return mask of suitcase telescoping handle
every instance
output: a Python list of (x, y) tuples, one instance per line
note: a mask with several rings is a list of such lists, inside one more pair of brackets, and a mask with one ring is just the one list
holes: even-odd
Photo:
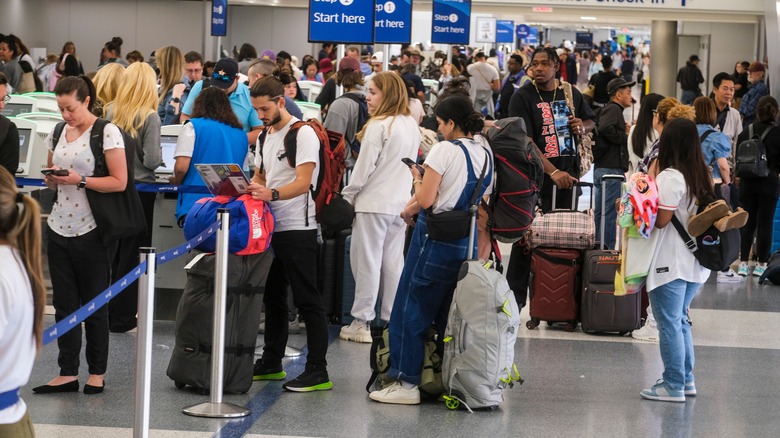
[[(605, 219), (606, 209), (606, 204), (607, 200), (605, 195), (606, 193), (606, 185), (608, 180), (618, 180), (622, 182), (625, 181), (625, 176), (621, 174), (610, 174), (602, 176), (601, 190), (602, 188), (602, 195), (600, 225), (600, 234), (601, 238), (599, 244), (599, 248), (604, 251), (605, 247), (605, 244), (604, 240), (606, 223)], [(614, 199), (609, 201), (615, 203)]]
[[(574, 190), (575, 187), (590, 187), (591, 191), (590, 200), (591, 208), (593, 208), (594, 199), (593, 198), (593, 183), (581, 181), (577, 181), (574, 185), (571, 190)], [(557, 210), (557, 204), (556, 200), (557, 196), (557, 185), (553, 183), (552, 202), (552, 210)], [(571, 210), (576, 212), (576, 205), (577, 197), (573, 192), (572, 197), (572, 205)]]
[(470, 229), (469, 233), (467, 255), (467, 260), (476, 260), (476, 252), (474, 248), (473, 249), (476, 237), (476, 224), (478, 211), (478, 207), (479, 203), (475, 204), (477, 205), (472, 205), (470, 209), (471, 214), (470, 225)]

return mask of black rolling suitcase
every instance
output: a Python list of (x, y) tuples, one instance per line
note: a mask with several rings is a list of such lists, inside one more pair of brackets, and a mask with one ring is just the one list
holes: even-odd
[[(262, 307), (264, 287), (273, 259), (271, 250), (259, 254), (243, 256), (228, 254), (228, 266), (225, 326), (224, 389), (225, 393), (246, 393), (252, 385), (254, 354)], [(214, 277), (216, 258), (213, 254), (200, 254), (187, 266), (187, 281), (177, 311), (174, 349), (166, 373), (174, 382), (177, 388), (183, 388), (188, 385), (205, 392), (210, 388), (214, 292)]]
[[(628, 294), (620, 296), (614, 296), (615, 289), (614, 284), (616, 272), (620, 269), (620, 251), (614, 250), (605, 250), (602, 242), (599, 249), (586, 251), (584, 255), (582, 283), (582, 304), (580, 315), (583, 332), (614, 332), (624, 335), (641, 327), (642, 298), (641, 294)], [(605, 231), (605, 219), (604, 214), (607, 201), (615, 202), (602, 197), (602, 215), (599, 219), (602, 239)], [(605, 192), (606, 180), (613, 179), (625, 180), (622, 175), (607, 175), (602, 178), (602, 191)]]

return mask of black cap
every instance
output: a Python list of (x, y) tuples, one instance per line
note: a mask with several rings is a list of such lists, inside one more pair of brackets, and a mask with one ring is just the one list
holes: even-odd
[(689, 62), (691, 62), (691, 63), (700, 61), (700, 58), (696, 55), (694, 54), (689, 57)]
[(226, 89), (231, 86), (238, 75), (239, 71), (238, 65), (236, 61), (230, 58), (221, 58), (216, 64), (213, 70), (212, 76), (210, 81), (212, 86), (222, 89)]
[(615, 93), (620, 89), (626, 87), (633, 87), (636, 83), (635, 81), (627, 82), (623, 77), (619, 77), (609, 81), (607, 88), (608, 95), (611, 95)]

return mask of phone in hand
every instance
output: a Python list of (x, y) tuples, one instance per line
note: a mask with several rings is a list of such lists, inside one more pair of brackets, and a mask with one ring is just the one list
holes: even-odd
[(69, 174), (69, 170), (65, 169), (42, 169), (41, 172), (44, 176), (50, 175), (59, 176), (68, 176)]
[(417, 169), (420, 174), (423, 175), (425, 171), (423, 166), (422, 166), (418, 164), (414, 161), (408, 158), (402, 158), (402, 162), (411, 168), (412, 166), (416, 166)]

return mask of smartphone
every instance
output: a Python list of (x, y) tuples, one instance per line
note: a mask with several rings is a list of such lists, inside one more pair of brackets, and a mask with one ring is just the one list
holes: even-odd
[(42, 169), (41, 172), (44, 176), (48, 175), (61, 176), (68, 176), (70, 172), (66, 169)]
[(408, 158), (402, 158), (402, 162), (408, 166), (409, 167), (416, 166), (416, 167), (418, 171), (421, 175), (424, 174), (424, 167), (416, 163), (412, 160)]

